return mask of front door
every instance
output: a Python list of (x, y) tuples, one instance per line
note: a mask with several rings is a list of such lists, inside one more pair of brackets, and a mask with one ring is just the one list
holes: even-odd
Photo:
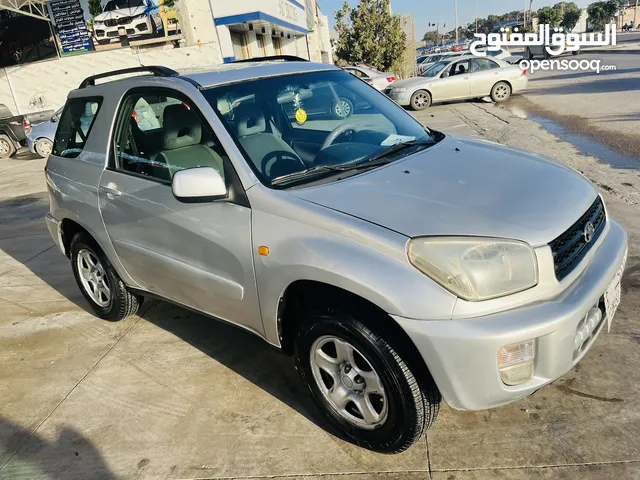
[[(433, 85), (432, 89), (433, 101), (436, 102), (467, 98), (470, 96), (469, 69), (469, 60), (464, 60), (455, 63), (446, 68), (441, 74), (441, 78)], [(446, 72), (450, 76), (443, 77)]]
[(257, 297), (252, 257), (251, 226), (251, 211), (246, 202), (214, 201), (203, 203), (183, 203), (172, 196), (171, 179), (176, 170), (205, 166), (216, 167), (231, 188), (238, 188), (233, 168), (208, 124), (186, 97), (169, 90), (137, 89), (123, 100), (114, 136), (111, 164), (101, 177), (99, 191), (102, 218), (117, 255), (131, 277), (148, 291), (173, 301), (225, 320), (243, 325), (259, 333), (263, 332)]

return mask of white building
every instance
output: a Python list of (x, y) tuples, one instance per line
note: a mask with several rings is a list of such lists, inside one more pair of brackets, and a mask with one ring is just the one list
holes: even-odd
[[(34, 49), (27, 45), (21, 60), (0, 66), (0, 101), (18, 114), (45, 108), (56, 109), (63, 105), (69, 91), (77, 87), (82, 80), (92, 74), (140, 65), (164, 65), (173, 69), (211, 67), (224, 62), (278, 55), (290, 55), (319, 62), (332, 63), (328, 18), (322, 14), (315, 0), (172, 0), (166, 4), (161, 0), (130, 0), (130, 2), (151, 2), (159, 6), (160, 16), (148, 20), (158, 31), (150, 35), (138, 35), (133, 28), (126, 27), (125, 41), (116, 36), (106, 41), (96, 37), (94, 22), (95, 14), (91, 14), (88, 0), (21, 0), (30, 7), (28, 20), (35, 22), (38, 32), (57, 32), (50, 38), (37, 38), (45, 55), (34, 57)], [(73, 6), (78, 15), (72, 27), (77, 30), (62, 40), (49, 3), (62, 1)], [(22, 16), (23, 10), (17, 9), (15, 0), (0, 0), (0, 16)], [(72, 45), (63, 43), (68, 38), (79, 38), (83, 35), (83, 40)], [(52, 23), (51, 28), (39, 29), (39, 22)], [(102, 8), (107, 9), (108, 0), (102, 0)]]

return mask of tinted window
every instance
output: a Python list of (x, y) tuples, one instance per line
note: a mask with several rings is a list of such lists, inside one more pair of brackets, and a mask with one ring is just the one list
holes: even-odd
[(471, 60), (471, 71), (474, 72), (484, 71), (494, 69), (499, 67), (496, 63), (488, 59), (484, 58), (476, 58)]
[(114, 143), (115, 149), (116, 169), (168, 182), (176, 171), (196, 167), (214, 167), (224, 179), (224, 152), (208, 126), (202, 119), (191, 103), (177, 94), (175, 96), (144, 92), (131, 95), (124, 100), (118, 119)]
[(54, 141), (52, 153), (54, 155), (69, 158), (75, 158), (82, 152), (102, 102), (102, 97), (91, 97), (87, 98), (76, 98), (68, 100), (61, 115)]

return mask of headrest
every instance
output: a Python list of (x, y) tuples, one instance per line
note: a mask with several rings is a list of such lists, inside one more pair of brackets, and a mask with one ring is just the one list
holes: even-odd
[(200, 143), (202, 134), (202, 125), (196, 113), (192, 110), (183, 104), (173, 104), (168, 106), (164, 109), (163, 116), (163, 150), (171, 150), (187, 146), (196, 145)]
[(236, 124), (236, 129), (238, 137), (244, 137), (255, 134), (266, 132), (266, 122), (264, 114), (260, 108), (255, 104), (242, 104), (234, 109), (235, 120)]

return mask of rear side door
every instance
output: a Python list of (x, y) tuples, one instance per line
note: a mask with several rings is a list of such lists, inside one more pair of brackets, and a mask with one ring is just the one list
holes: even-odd
[[(438, 81), (433, 83), (432, 90), (433, 101), (443, 101), (467, 98), (471, 95), (470, 85), (469, 64), (469, 60), (463, 60), (453, 64), (445, 69)], [(443, 76), (446, 72), (450, 76)]]
[(473, 97), (483, 97), (489, 95), (493, 86), (500, 80), (501, 67), (495, 62), (487, 58), (480, 57), (470, 60), (471, 68), (470, 79), (471, 93)]
[[(261, 334), (263, 330), (258, 304), (252, 256), (251, 211), (235, 171), (205, 118), (198, 111), (190, 99), (177, 92), (166, 89), (138, 88), (126, 94), (118, 113), (112, 141), (113, 149), (109, 165), (100, 179), (99, 190), (102, 217), (115, 251), (130, 276), (146, 290), (162, 297), (213, 316), (242, 325)], [(200, 203), (182, 203), (172, 195), (171, 179), (176, 170), (210, 165), (220, 172), (231, 191), (236, 192), (230, 199)], [(161, 140), (155, 141), (158, 132), (134, 113), (141, 105), (158, 113)], [(186, 119), (178, 125), (170, 119), (178, 114)]]

